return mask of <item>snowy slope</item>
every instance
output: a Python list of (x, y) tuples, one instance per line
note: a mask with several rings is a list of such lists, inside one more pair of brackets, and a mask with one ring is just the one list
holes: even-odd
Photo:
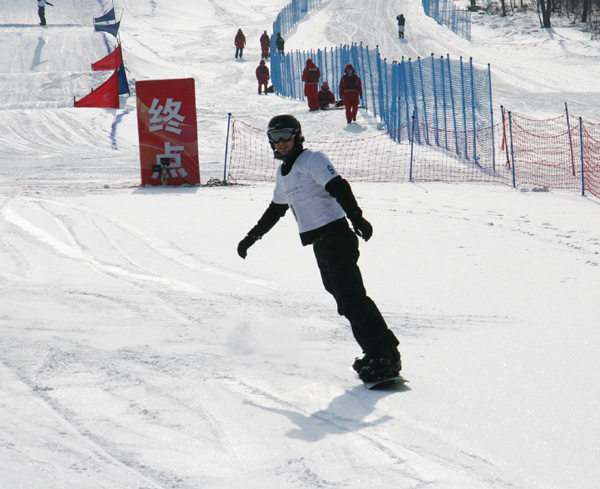
[[(271, 197), (271, 184), (173, 189), (140, 188), (134, 97), (122, 98), (121, 110), (71, 109), (72, 95), (82, 96), (106, 74), (90, 75), (89, 65), (114, 49), (115, 39), (92, 31), (92, 18), (103, 13), (101, 2), (64, 0), (47, 9), (48, 29), (37, 26), (35, 5), (0, 0), (1, 54), (0, 143), (0, 488), (284, 488), (317, 487), (581, 489), (595, 486), (600, 475), (598, 356), (600, 209), (598, 202), (573, 193), (515, 190), (501, 186), (429, 184), (353, 184), (353, 188), (376, 234), (361, 246), (361, 266), (367, 288), (400, 340), (408, 388), (396, 391), (367, 392), (349, 367), (358, 351), (348, 327), (321, 286), (311, 249), (300, 246), (295, 223), (289, 216), (251, 249), (245, 262), (235, 255), (236, 245), (263, 212)], [(350, 129), (339, 112), (308, 113), (305, 103), (257, 95), (253, 72), (259, 60), (258, 34), (270, 27), (282, 3), (271, 0), (179, 0), (116, 1), (129, 80), (192, 76), (196, 79), (202, 179), (222, 176), (227, 112), (259, 128), (283, 110), (298, 115), (308, 140), (344, 139), (377, 132), (375, 118), (364, 112)], [(492, 65), (495, 101), (527, 116), (559, 115), (568, 101), (571, 113), (596, 121), (598, 45), (568, 26), (544, 33), (533, 16), (505, 19), (477, 16), (470, 45), (423, 16), (417, 2), (354, 2), (330, 0), (287, 40), (288, 48), (312, 49), (351, 41), (377, 43), (387, 58), (437, 55), (472, 56), (478, 66)], [(234, 61), (233, 37), (240, 26), (249, 38), (244, 61)], [(393, 18), (401, 9), (407, 17), (407, 43), (397, 43)]]

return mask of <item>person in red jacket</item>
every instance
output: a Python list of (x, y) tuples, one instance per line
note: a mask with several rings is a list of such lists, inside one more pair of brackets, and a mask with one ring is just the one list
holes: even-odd
[(318, 96), (319, 86), (318, 86), (321, 75), (319, 68), (314, 63), (311, 59), (307, 59), (305, 68), (303, 72), (302, 79), (305, 84), (304, 93), (307, 98), (310, 111), (314, 111), (319, 110), (319, 100)]
[(256, 75), (258, 82), (258, 93), (261, 94), (262, 92), (262, 88), (264, 85), (264, 90), (265, 96), (267, 93), (268, 85), (268, 81), (270, 77), (269, 69), (266, 65), (264, 60), (261, 60), (259, 65), (256, 70)]
[(352, 121), (356, 121), (356, 117), (359, 104), (359, 97), (362, 97), (362, 86), (360, 78), (356, 74), (352, 65), (353, 64), (348, 64), (345, 69), (345, 73), (340, 80), (339, 91), (340, 96), (346, 109), (346, 115), (347, 123), (351, 123)]
[(235, 37), (234, 44), (235, 42), (236, 49), (235, 58), (242, 58), (243, 56), (243, 50), (245, 46), (246, 42), (246, 38), (241, 29), (239, 29)]
[(318, 93), (319, 101), (319, 107), (322, 111), (330, 105), (335, 103), (335, 98), (334, 94), (330, 90), (329, 85), (327, 81), (324, 81), (321, 87), (321, 89)]
[(268, 58), (270, 55), (270, 39), (266, 31), (265, 30), (263, 34), (260, 38), (261, 48), (261, 56), (264, 60), (264, 58)]

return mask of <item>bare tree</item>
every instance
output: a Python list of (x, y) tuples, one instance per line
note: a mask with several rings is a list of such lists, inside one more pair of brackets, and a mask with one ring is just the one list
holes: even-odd
[(541, 16), (542, 14), (541, 23), (542, 28), (551, 28), (551, 18), (552, 10), (557, 2), (557, 0), (538, 0), (538, 14), (541, 9)]
[(581, 22), (583, 23), (587, 22), (587, 18), (589, 10), (590, 10), (590, 1), (588, 0), (584, 0), (583, 2), (582, 11), (582, 15)]

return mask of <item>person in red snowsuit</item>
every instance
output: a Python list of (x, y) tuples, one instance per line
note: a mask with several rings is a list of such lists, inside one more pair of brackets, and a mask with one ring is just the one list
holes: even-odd
[(264, 60), (261, 60), (259, 65), (256, 70), (256, 75), (258, 82), (258, 93), (261, 94), (262, 90), (263, 86), (265, 95), (267, 94), (268, 85), (268, 81), (270, 77), (270, 73), (268, 68), (266, 65)]
[(345, 73), (340, 80), (339, 91), (340, 96), (346, 109), (346, 117), (348, 124), (356, 120), (359, 103), (359, 97), (362, 97), (362, 86), (360, 78), (356, 75), (352, 64), (348, 64), (345, 69)]
[(243, 50), (245, 46), (246, 42), (246, 38), (241, 29), (239, 29), (235, 37), (234, 44), (235, 42), (236, 49), (235, 58), (242, 58), (243, 56)]
[(261, 54), (262, 59), (267, 58), (270, 56), (270, 39), (267, 33), (267, 31), (264, 31), (263, 35), (260, 37), (261, 49), (262, 53)]
[(305, 84), (304, 93), (307, 98), (310, 111), (314, 111), (319, 110), (319, 100), (318, 96), (319, 86), (319, 80), (321, 76), (319, 68), (313, 63), (312, 59), (307, 59), (305, 68), (303, 72), (302, 79)]
[(335, 104), (335, 98), (334, 94), (330, 90), (329, 85), (327, 81), (324, 81), (321, 87), (321, 89), (318, 93), (319, 103), (319, 108), (322, 110), (330, 106), (328, 104)]

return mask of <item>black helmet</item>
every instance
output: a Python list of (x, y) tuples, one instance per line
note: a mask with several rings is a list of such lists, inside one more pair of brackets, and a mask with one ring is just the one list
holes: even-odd
[[(274, 149), (274, 143), (279, 142), (281, 139), (288, 140), (294, 137), (297, 144), (304, 142), (304, 138), (302, 134), (301, 125), (299, 121), (294, 116), (287, 114), (283, 114), (272, 117), (268, 125), (267, 134), (272, 148)], [(290, 136), (286, 138), (285, 134), (286, 130), (289, 132)]]

